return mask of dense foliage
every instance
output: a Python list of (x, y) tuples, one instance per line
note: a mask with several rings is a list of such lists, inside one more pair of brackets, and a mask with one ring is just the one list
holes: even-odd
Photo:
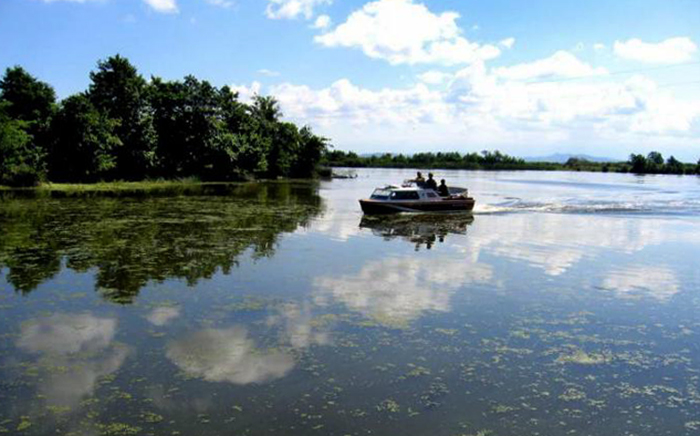
[(541, 162), (530, 162), (495, 151), (484, 151), (480, 153), (468, 153), (463, 155), (457, 152), (419, 153), (413, 155), (395, 154), (386, 154), (366, 156), (360, 156), (353, 152), (346, 152), (338, 150), (327, 150), (323, 155), (321, 160), (324, 165), (335, 167), (366, 167), (411, 168), (465, 169), (480, 170), (550, 170), (573, 171), (616, 172), (644, 174), (700, 174), (700, 159), (696, 164), (682, 163), (672, 156), (665, 161), (660, 153), (652, 152), (647, 156), (632, 154), (628, 162), (594, 162), (578, 158), (571, 158), (565, 163)]
[(19, 66), (7, 69), (0, 83), (0, 184), (16, 186), (34, 185), (45, 180), (57, 182), (84, 182), (193, 177), (205, 180), (233, 180), (250, 177), (307, 177), (312, 175), (327, 145), (327, 139), (314, 135), (309, 127), (298, 128), (295, 124), (281, 121), (282, 114), (273, 96), (255, 96), (251, 105), (238, 101), (238, 95), (226, 86), (219, 88), (189, 75), (180, 81), (168, 81), (155, 77), (147, 82), (126, 58), (117, 55), (98, 63), (96, 70), (90, 73), (91, 83), (88, 90), (58, 102), (52, 88), (32, 76)]

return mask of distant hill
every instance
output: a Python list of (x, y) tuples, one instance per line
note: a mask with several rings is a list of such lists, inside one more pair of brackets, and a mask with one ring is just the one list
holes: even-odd
[(592, 156), (584, 154), (568, 154), (556, 153), (549, 155), (545, 156), (533, 157), (522, 157), (527, 162), (542, 162), (565, 163), (571, 158), (583, 159), (592, 162), (615, 162), (620, 161), (612, 158), (604, 157)]

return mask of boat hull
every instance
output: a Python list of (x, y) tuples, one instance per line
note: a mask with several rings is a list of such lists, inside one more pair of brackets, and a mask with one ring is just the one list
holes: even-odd
[(418, 201), (414, 200), (408, 201), (392, 201), (367, 199), (359, 200), (362, 210), (366, 214), (386, 214), (406, 212), (467, 212), (473, 210), (475, 203), (474, 198), (463, 198), (451, 199), (447, 198), (437, 201)]

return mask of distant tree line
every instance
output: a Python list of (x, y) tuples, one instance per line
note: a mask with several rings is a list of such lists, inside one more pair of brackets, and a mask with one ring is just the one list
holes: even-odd
[(468, 169), (498, 169), (502, 170), (515, 169), (522, 169), (532, 165), (520, 158), (513, 157), (499, 152), (483, 151), (479, 153), (468, 153), (463, 155), (458, 152), (433, 152), (418, 153), (411, 155), (389, 153), (365, 156), (360, 156), (354, 152), (346, 152), (338, 150), (326, 150), (322, 158), (322, 164), (330, 166), (359, 167), (417, 168)]
[(353, 151), (348, 152), (327, 149), (323, 154), (321, 161), (323, 165), (334, 167), (422, 168), (485, 170), (520, 170), (612, 172), (646, 174), (700, 174), (700, 160), (696, 163), (682, 163), (672, 156), (665, 160), (659, 152), (651, 152), (647, 156), (632, 154), (627, 162), (595, 162), (579, 158), (571, 158), (565, 163), (543, 162), (531, 162), (496, 151), (486, 151), (461, 154), (457, 152), (418, 153), (411, 155), (384, 153), (378, 155), (360, 156)]
[(219, 88), (189, 75), (181, 81), (167, 81), (154, 76), (148, 82), (126, 58), (117, 55), (98, 62), (96, 70), (90, 73), (91, 82), (87, 90), (58, 102), (52, 86), (36, 79), (19, 66), (8, 68), (0, 81), (0, 184), (15, 186), (31, 186), (43, 181), (62, 182), (85, 182), (195, 177), (204, 180), (235, 180), (247, 177), (308, 177), (312, 174), (328, 144), (328, 139), (314, 135), (309, 127), (298, 128), (295, 124), (282, 121), (279, 105), (274, 97), (256, 95), (250, 105), (240, 102), (236, 93), (226, 86)]

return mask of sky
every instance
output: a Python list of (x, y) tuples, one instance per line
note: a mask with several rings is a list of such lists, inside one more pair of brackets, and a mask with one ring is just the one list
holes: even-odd
[(519, 156), (540, 156), (552, 153), (580, 153), (617, 158), (655, 150), (694, 163), (700, 156), (700, 5), (696, 0), (528, 0), (81, 0), (0, 0), (0, 69), (20, 65), (55, 88), (60, 99), (86, 89), (97, 61), (118, 53), (129, 58), (144, 76), (176, 80), (190, 74), (219, 86), (230, 85), (244, 102), (256, 94), (276, 96), (286, 120), (310, 125), (315, 132), (329, 138), (336, 149), (366, 153), (379, 152), (460, 151), (496, 150)]

